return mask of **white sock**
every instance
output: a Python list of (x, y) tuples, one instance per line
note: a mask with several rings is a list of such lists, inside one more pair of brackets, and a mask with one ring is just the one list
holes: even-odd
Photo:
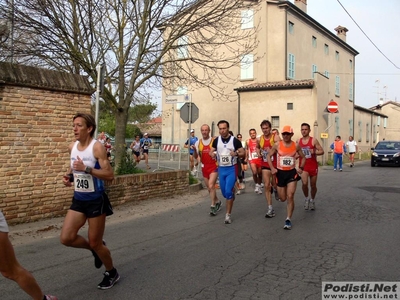
[(314, 199), (311, 199), (310, 202), (314, 202)]
[(273, 207), (274, 206), (270, 205), (269, 204), (268, 209), (273, 209)]

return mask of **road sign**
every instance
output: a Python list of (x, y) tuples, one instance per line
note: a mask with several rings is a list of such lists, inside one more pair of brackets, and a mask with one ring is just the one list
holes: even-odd
[(320, 135), (321, 139), (327, 139), (328, 137), (328, 133), (321, 133)]
[(168, 95), (165, 100), (166, 104), (174, 104), (180, 102), (185, 102), (185, 95), (181, 94), (183, 95)]
[(198, 119), (199, 115), (199, 110), (197, 106), (193, 103), (191, 102), (187, 102), (181, 107), (180, 112), (180, 116), (182, 120), (186, 123), (189, 123), (189, 109), (191, 105), (191, 119), (190, 117), (191, 123), (193, 123)]
[(178, 95), (170, 95), (166, 96), (166, 101), (165, 99), (166, 104), (173, 104), (181, 102), (187, 102), (191, 101), (191, 94), (180, 94)]
[(338, 106), (337, 102), (336, 102), (332, 100), (331, 100), (328, 105), (327, 108), (327, 109), (330, 113), (334, 113), (338, 112)]

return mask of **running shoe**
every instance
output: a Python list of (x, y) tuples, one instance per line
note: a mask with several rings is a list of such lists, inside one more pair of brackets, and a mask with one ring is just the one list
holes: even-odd
[(310, 207), (309, 205), (310, 209), (311, 210), (315, 210), (315, 201), (310, 201)]
[(264, 193), (263, 192), (261, 188), (259, 188), (257, 193), (260, 194)]
[(334, 171), (336, 171), (336, 168), (334, 168)]
[(241, 184), (240, 182), (240, 189), (243, 190), (245, 189), (245, 185), (243, 181)]
[(340, 172), (342, 172), (342, 169), (340, 169)]
[(260, 189), (258, 183), (257, 185), (256, 183), (254, 192), (258, 194), (258, 193)]
[(115, 284), (119, 281), (120, 277), (116, 269), (114, 269), (115, 271), (115, 275), (113, 276), (112, 277), (108, 271), (107, 270), (104, 274), (104, 277), (101, 283), (98, 284), (98, 288), (103, 290), (112, 288)]
[(217, 202), (215, 208), (216, 206), (216, 212), (220, 211), (221, 209), (222, 203), (223, 202), (219, 201)]
[(236, 195), (240, 195), (241, 193), (240, 189), (238, 189), (236, 193)]
[(274, 194), (275, 198), (276, 201), (280, 201), (278, 193), (279, 192), (275, 189), (273, 189)]
[(55, 296), (49, 295), (44, 295), (44, 299), (47, 300), (57, 300), (59, 299)]
[(268, 209), (267, 214), (266, 212), (265, 218), (271, 218), (275, 216), (275, 211), (272, 209)]
[(212, 216), (216, 216), (217, 212), (216, 207), (215, 206), (211, 206), (210, 209), (210, 215)]
[(227, 224), (231, 224), (232, 223), (231, 216), (230, 214), (226, 214), (224, 223)]
[(305, 210), (309, 210), (310, 206), (310, 200), (309, 199), (305, 199), (304, 208)]
[(283, 228), (287, 230), (291, 230), (292, 226), (291, 220), (287, 219), (285, 220), (285, 224)]
[(351, 162), (350, 167), (353, 167), (353, 164)]
[(264, 188), (264, 183), (261, 183), (260, 186), (260, 188)]
[[(91, 250), (92, 253), (94, 257), (94, 262), (95, 266), (97, 269), (102, 268), (100, 267), (104, 264), (103, 263), (97, 254), (94, 250)], [(106, 243), (103, 239), (103, 245), (106, 245)]]

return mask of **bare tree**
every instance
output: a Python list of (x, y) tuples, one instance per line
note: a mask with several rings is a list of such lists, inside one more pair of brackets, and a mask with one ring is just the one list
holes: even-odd
[[(94, 84), (97, 78), (96, 67), (100, 64), (106, 64), (106, 87), (102, 96), (109, 105), (115, 107), (116, 127), (117, 162), (122, 155), (129, 109), (140, 96), (162, 86), (171, 88), (171, 82), (178, 81), (188, 86), (203, 87), (208, 88), (212, 96), (227, 100), (228, 95), (222, 90), (216, 88), (217, 84), (234, 79), (224, 72), (234, 66), (238, 67), (243, 54), (249, 53), (255, 49), (256, 43), (254, 36), (256, 29), (248, 30), (240, 30), (240, 12), (250, 7), (256, 8), (258, 1), (251, 0), (123, 0), (20, 0), (14, 5), (15, 39), (13, 52), (16, 62), (53, 68), (62, 71), (87, 75)], [(4, 9), (11, 9), (5, 3), (1, 2)], [(7, 45), (3, 43), (0, 47), (6, 50)]]

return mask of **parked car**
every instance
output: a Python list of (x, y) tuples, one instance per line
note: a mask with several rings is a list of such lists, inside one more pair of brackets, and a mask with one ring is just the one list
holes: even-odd
[(378, 165), (393, 165), (400, 166), (400, 141), (381, 141), (376, 144), (375, 148), (370, 148), (373, 150), (371, 158), (371, 167), (374, 167)]

